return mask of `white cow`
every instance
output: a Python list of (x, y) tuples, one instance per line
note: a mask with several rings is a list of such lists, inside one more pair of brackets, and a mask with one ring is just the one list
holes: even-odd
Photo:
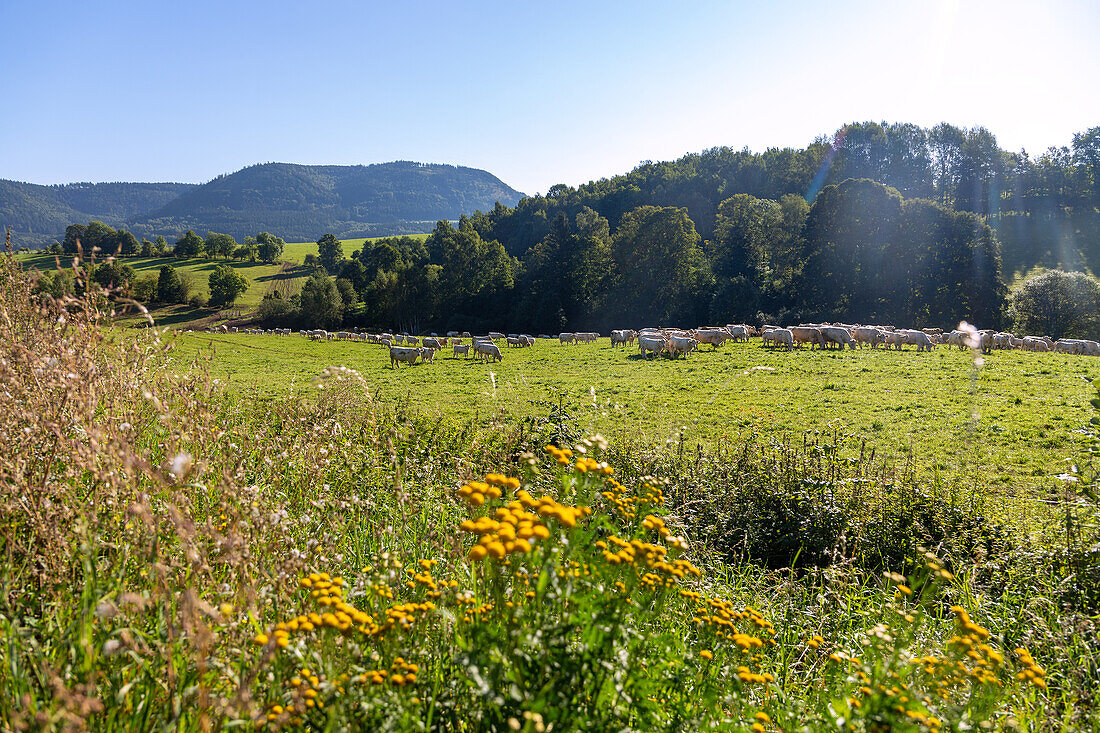
[(782, 345), (786, 347), (788, 351), (793, 350), (795, 341), (792, 330), (779, 328), (770, 330), (770, 339), (775, 347)]
[(823, 347), (824, 341), (821, 333), (819, 329), (815, 327), (796, 326), (785, 329), (776, 329), (779, 330), (786, 330), (790, 332), (796, 345), (800, 345), (803, 343), (809, 343), (812, 351), (815, 344)]
[(885, 337), (882, 331), (876, 328), (870, 327), (857, 327), (852, 329), (851, 334), (856, 343), (862, 348), (863, 344), (869, 344), (873, 350), (880, 344), (885, 343)]
[(727, 331), (720, 329), (702, 329), (689, 332), (691, 337), (700, 344), (705, 343), (712, 345), (712, 349), (715, 350), (731, 337)]
[(391, 346), (389, 351), (391, 362), (391, 368), (396, 368), (401, 363), (405, 363), (411, 365), (415, 364), (417, 359), (421, 356), (421, 349), (409, 347), (401, 347)]
[(500, 349), (494, 343), (487, 341), (481, 341), (474, 344), (475, 352), (482, 361), (491, 360), (498, 362), (502, 361), (502, 355)]
[(687, 354), (696, 349), (699, 345), (699, 341), (690, 337), (673, 336), (669, 339), (668, 346), (668, 350), (674, 359), (678, 353), (682, 353), (686, 358)]
[(900, 332), (904, 337), (905, 343), (913, 344), (917, 346), (917, 351), (933, 351), (934, 345), (929, 335), (922, 331), (908, 329)]
[(639, 336), (638, 341), (639, 350), (643, 357), (648, 357), (649, 353), (658, 354), (665, 350), (666, 344), (665, 339), (655, 336)]
[(822, 338), (822, 348), (829, 344), (836, 344), (842, 351), (845, 345), (854, 350), (856, 348), (856, 344), (847, 328), (835, 326), (826, 326), (818, 328)]

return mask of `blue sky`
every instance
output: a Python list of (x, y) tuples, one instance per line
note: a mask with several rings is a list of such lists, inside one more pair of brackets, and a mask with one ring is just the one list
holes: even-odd
[(1007, 149), (1026, 147), (1033, 156), (1100, 122), (1100, 7), (1095, 0), (1036, 2), (834, 0), (830, 2), (483, 2), (67, 2), (0, 0), (0, 98), (6, 111), (0, 130), (0, 177), (42, 183), (81, 181), (204, 181), (255, 162), (355, 164), (402, 159), (483, 167), (526, 193), (544, 192), (555, 183), (577, 184), (627, 171), (643, 160), (663, 160), (718, 145), (752, 148), (802, 146), (850, 121), (878, 120), (987, 126)]

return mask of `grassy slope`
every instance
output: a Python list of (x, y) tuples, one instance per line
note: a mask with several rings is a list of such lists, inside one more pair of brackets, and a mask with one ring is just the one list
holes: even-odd
[[(301, 262), (307, 254), (318, 254), (317, 242), (302, 242), (300, 243), (287, 243), (284, 250), (284, 258), (291, 261)], [(363, 247), (364, 243), (368, 241), (375, 241), (386, 237), (375, 237), (371, 238), (345, 239), (341, 240), (344, 255), (350, 257), (352, 252)], [(416, 239), (426, 239), (429, 234), (421, 233), (422, 234), (398, 235), (394, 236), (406, 236)]]
[[(290, 266), (217, 259), (197, 259), (179, 260), (172, 258), (125, 258), (124, 262), (134, 268), (139, 276), (149, 273), (156, 274), (164, 264), (172, 264), (184, 278), (191, 277), (197, 291), (207, 294), (209, 273), (218, 265), (227, 264), (242, 273), (251, 282), (248, 291), (238, 299), (236, 305), (248, 309), (256, 306), (265, 295), (278, 287), (285, 297), (297, 292), (308, 275), (300, 270), (291, 269), (293, 265), (301, 263), (307, 253), (317, 254), (316, 242), (287, 243), (283, 257)], [(194, 322), (209, 319), (210, 313), (176, 306), (154, 309), (154, 316), (159, 324), (183, 327)], [(23, 253), (19, 257), (25, 267), (46, 270), (56, 267), (53, 255)], [(349, 256), (354, 250), (362, 248), (365, 239), (342, 240), (345, 255)], [(59, 261), (66, 267), (70, 259), (63, 257)], [(409, 236), (426, 239), (426, 234)]]
[[(1019, 490), (1052, 491), (1076, 450), (1074, 430), (1090, 419), (1090, 387), (1081, 377), (1100, 377), (1100, 361), (1056, 354), (997, 353), (987, 358), (976, 381), (977, 399), (972, 402), (970, 355), (941, 348), (929, 355), (916, 352), (769, 352), (756, 342), (694, 353), (686, 360), (641, 361), (634, 350), (611, 348), (605, 339), (595, 346), (564, 347), (541, 342), (532, 349), (504, 351), (504, 362), (490, 366), (442, 354), (435, 364), (391, 370), (383, 347), (354, 343), (315, 343), (299, 337), (187, 334), (178, 339), (178, 358), (183, 366), (200, 350), (217, 352), (209, 366), (214, 375), (257, 397), (292, 390), (307, 392), (314, 376), (327, 366), (342, 365), (362, 371), (376, 396), (405, 399), (430, 414), (460, 419), (545, 415), (560, 390), (582, 427), (597, 430), (619, 443), (677, 441), (682, 427), (688, 447), (696, 440), (712, 444), (756, 431), (767, 438), (800, 440), (804, 430), (844, 431), (848, 453), (858, 456), (863, 438), (879, 457), (903, 466), (909, 459), (921, 474), (991, 484), (997, 494)], [(972, 418), (971, 404), (977, 405), (978, 420)]]

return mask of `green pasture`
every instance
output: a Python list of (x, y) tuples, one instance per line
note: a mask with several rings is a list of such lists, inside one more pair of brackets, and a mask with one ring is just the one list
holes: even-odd
[(579, 428), (597, 431), (618, 443), (678, 444), (733, 445), (749, 434), (784, 442), (837, 434), (845, 457), (875, 456), (875, 463), (913, 471), (927, 478), (999, 487), (1000, 493), (1022, 492), (1032, 496), (1061, 491), (1057, 475), (1065, 473), (1078, 451), (1079, 429), (1090, 420), (1092, 387), (1083, 377), (1100, 377), (1100, 361), (1078, 356), (1001, 352), (985, 357), (983, 366), (975, 371), (971, 354), (939, 347), (933, 354), (913, 351), (769, 351), (757, 341), (712, 350), (708, 346), (684, 359), (641, 359), (635, 349), (611, 347), (605, 338), (594, 345), (563, 346), (542, 341), (530, 349), (504, 349), (503, 363), (486, 364), (440, 352), (433, 364), (391, 369), (385, 347), (353, 342), (313, 342), (301, 337), (180, 334), (174, 356), (182, 370), (200, 352), (210, 357), (208, 369), (238, 392), (259, 400), (289, 391), (308, 395), (318, 374), (329, 365), (357, 369), (383, 403), (406, 401), (423, 412), (449, 420), (513, 423), (531, 415), (544, 416), (561, 401)]
[[(135, 257), (120, 260), (134, 269), (139, 277), (150, 273), (156, 275), (164, 264), (171, 265), (176, 268), (182, 279), (191, 279), (195, 291), (209, 295), (209, 277), (214, 268), (220, 265), (229, 265), (249, 279), (249, 288), (235, 303), (236, 307), (250, 308), (256, 306), (266, 294), (278, 288), (285, 296), (297, 292), (306, 275), (289, 264), (271, 264), (207, 258), (177, 259), (172, 257), (154, 258)], [(56, 267), (54, 255), (39, 254), (22, 258), (25, 269), (33, 268), (45, 271)], [(59, 256), (62, 268), (71, 264), (71, 257)]]
[[(302, 242), (298, 243), (287, 243), (284, 249), (283, 258), (289, 261), (301, 262), (307, 254), (318, 254), (318, 248), (316, 242)], [(358, 249), (362, 249), (364, 244), (369, 241), (375, 241), (389, 237), (374, 237), (370, 238), (340, 239), (345, 257), (350, 257), (352, 252)], [(392, 235), (396, 236), (406, 236), (416, 239), (427, 239), (428, 233), (419, 233), (406, 235)]]

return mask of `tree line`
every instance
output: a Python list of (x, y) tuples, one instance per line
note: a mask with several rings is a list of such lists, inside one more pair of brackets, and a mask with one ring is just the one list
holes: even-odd
[(208, 232), (205, 238), (188, 229), (172, 246), (161, 234), (151, 241), (144, 238), (139, 242), (134, 234), (124, 229), (115, 229), (100, 221), (92, 221), (87, 224), (72, 224), (67, 227), (63, 241), (46, 248), (47, 253), (75, 255), (79, 252), (89, 255), (96, 251), (104, 255), (127, 257), (172, 257), (183, 259), (207, 257), (273, 263), (281, 260), (286, 244), (284, 240), (268, 232), (261, 232), (254, 237), (246, 236), (240, 245), (230, 234)]
[(652, 325), (807, 320), (856, 320), (864, 322), (944, 325), (964, 319), (987, 324), (999, 323), (1007, 294), (998, 244), (992, 228), (977, 214), (957, 211), (929, 199), (906, 199), (895, 189), (867, 179), (852, 179), (824, 187), (812, 204), (791, 193), (773, 201), (739, 193), (718, 203), (709, 238), (702, 238), (686, 207), (642, 205), (624, 213), (614, 228), (608, 218), (584, 205), (573, 216), (564, 208), (557, 209), (544, 234), (519, 257), (508, 253), (515, 241), (490, 238), (515, 212), (502, 209), (438, 224), (425, 241), (405, 236), (375, 240), (344, 258), (337, 239), (327, 234), (306, 266), (334, 277), (333, 287), (354, 293), (358, 307), (344, 306), (342, 323), (384, 328), (457, 330), (497, 328), (549, 332)]

